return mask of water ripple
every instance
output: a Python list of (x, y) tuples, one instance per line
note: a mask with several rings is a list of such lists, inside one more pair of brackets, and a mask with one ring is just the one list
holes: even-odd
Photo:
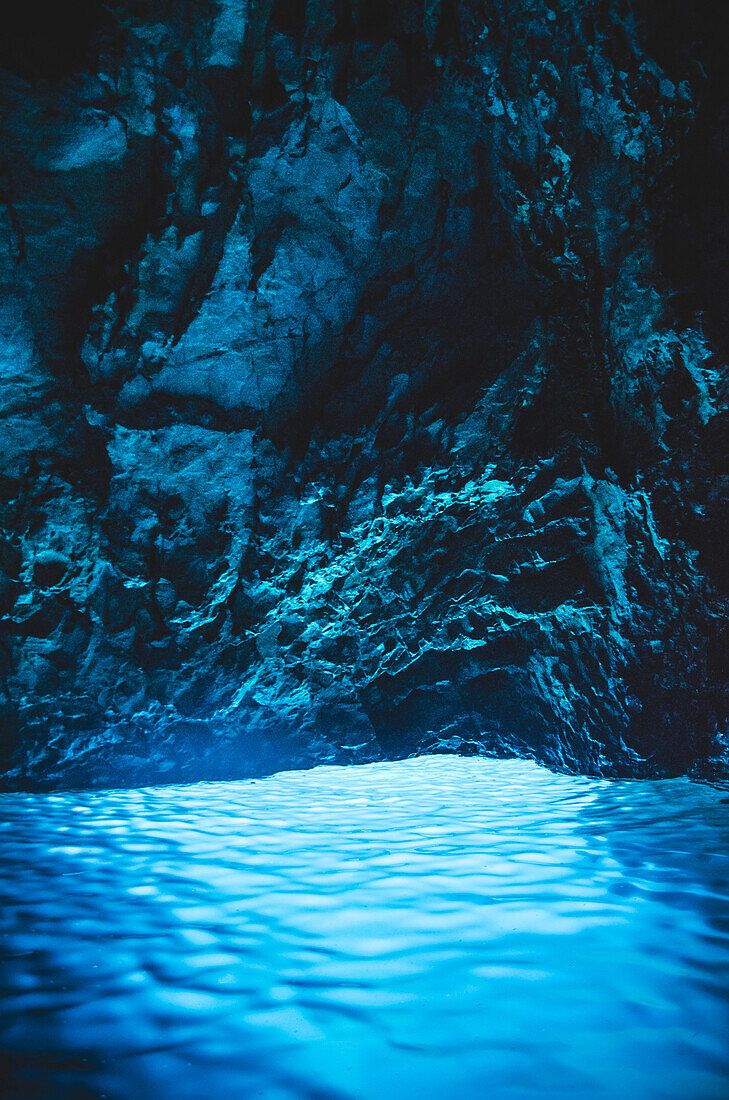
[(684, 780), (649, 783), (599, 781), (555, 775), (528, 762), (436, 757), (353, 768), (325, 767), (258, 780), (111, 792), (2, 796), (1, 1025), (7, 1096), (67, 1100), (189, 1100), (263, 1097), (267, 1100), (422, 1097), (571, 1100), (717, 1100), (729, 1093), (729, 808), (720, 791)]

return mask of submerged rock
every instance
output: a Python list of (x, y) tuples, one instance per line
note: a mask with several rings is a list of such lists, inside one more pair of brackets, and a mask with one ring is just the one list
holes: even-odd
[[(280, 767), (442, 750), (531, 755), (555, 768), (601, 774), (711, 773), (726, 768), (727, 688), (727, 352), (716, 289), (728, 272), (713, 248), (711, 279), (688, 244), (699, 184), (691, 176), (697, 130), (723, 149), (719, 117), (729, 101), (708, 2), (665, 18), (649, 0), (348, 4), (202, 0), (184, 5), (110, 3), (50, 49), (57, 20), (41, 6), (2, 51), (0, 130), (3, 141), (0, 351), (2, 397), (0, 579), (2, 765), (8, 785), (118, 784), (250, 774)], [(697, 271), (686, 274), (666, 243), (670, 210)], [(718, 197), (711, 213), (722, 232), (726, 213)]]

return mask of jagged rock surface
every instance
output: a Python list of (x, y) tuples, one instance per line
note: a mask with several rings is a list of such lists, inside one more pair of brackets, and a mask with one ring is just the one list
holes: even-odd
[(708, 3), (690, 26), (667, 29), (658, 4), (594, 0), (277, 0), (79, 4), (76, 19), (30, 3), (18, 37), (2, 48), (1, 409), (0, 672), (6, 785), (122, 784), (246, 774), (325, 761), (359, 761), (433, 750), (532, 755), (556, 768), (603, 774), (715, 773), (726, 767), (728, 410), (719, 246), (704, 270), (691, 234), (727, 233), (721, 198), (692, 221), (697, 188), (691, 169), (697, 131), (724, 156), (727, 102), (715, 67), (691, 55), (711, 38)]

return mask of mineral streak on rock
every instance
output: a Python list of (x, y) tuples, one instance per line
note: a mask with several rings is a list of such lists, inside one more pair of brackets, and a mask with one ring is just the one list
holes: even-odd
[(0, 701), (6, 786), (116, 785), (242, 775), (327, 761), (357, 762), (427, 751), (529, 755), (557, 769), (608, 775), (716, 774), (726, 768), (729, 503), (725, 180), (729, 91), (708, 0), (671, 13), (655, 0), (214, 0), (25, 6), (0, 48), (0, 408)]

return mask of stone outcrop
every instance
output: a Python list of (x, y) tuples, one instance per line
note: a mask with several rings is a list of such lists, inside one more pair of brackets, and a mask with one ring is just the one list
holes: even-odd
[(144, 0), (80, 5), (61, 19), (53, 5), (28, 4), (1, 54), (0, 301), (0, 702), (6, 785), (110, 785), (242, 775), (326, 761), (357, 762), (430, 750), (530, 755), (558, 769), (608, 775), (716, 774), (726, 768), (729, 440), (725, 310), (727, 209), (720, 185), (729, 98), (708, 2), (670, 16), (649, 0), (307, 0)]

